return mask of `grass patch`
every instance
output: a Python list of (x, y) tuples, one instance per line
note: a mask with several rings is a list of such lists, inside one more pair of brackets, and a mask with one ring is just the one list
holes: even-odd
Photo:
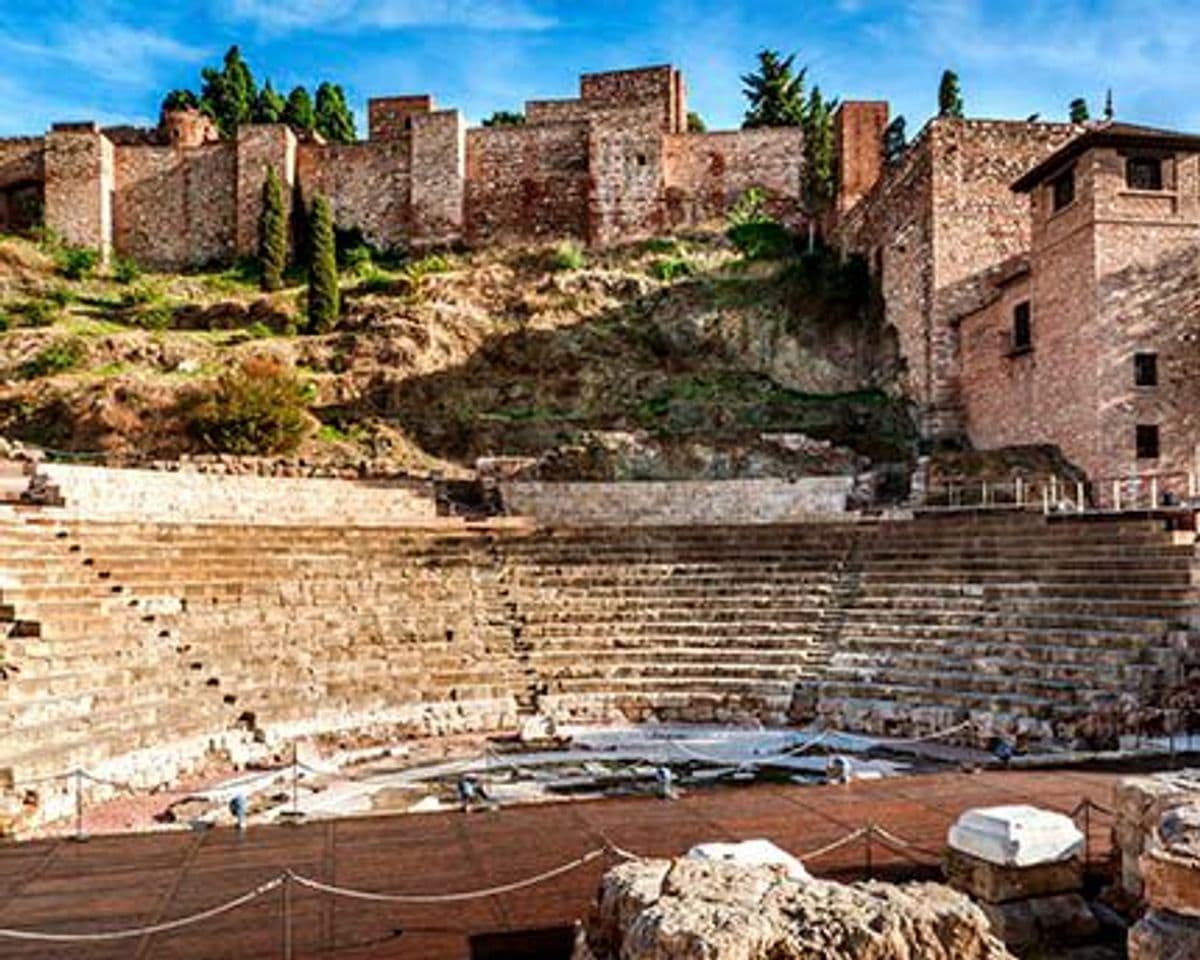
[(550, 265), (553, 270), (563, 272), (581, 270), (586, 264), (586, 256), (581, 246), (576, 241), (564, 241), (556, 246), (550, 254)]
[(19, 367), (18, 374), (20, 379), (30, 380), (65, 373), (79, 366), (87, 355), (86, 345), (79, 337), (63, 337), (52, 342)]

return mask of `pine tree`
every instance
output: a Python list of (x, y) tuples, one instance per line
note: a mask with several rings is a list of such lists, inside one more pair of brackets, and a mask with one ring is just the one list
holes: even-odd
[(257, 99), (257, 89), (249, 68), (241, 56), (239, 46), (233, 45), (226, 53), (222, 70), (207, 67), (202, 72), (203, 85), (200, 100), (201, 108), (212, 117), (223, 137), (235, 137), (238, 125), (250, 121)]
[(885, 129), (882, 140), (881, 148), (884, 162), (886, 166), (894, 166), (901, 162), (907, 149), (906, 126), (906, 120), (902, 114), (893, 119)]
[(274, 89), (269, 78), (258, 95), (253, 112), (253, 122), (261, 124), (276, 124), (282, 122), (285, 106), (285, 102), (280, 94)]
[(288, 228), (280, 179), (273, 168), (268, 168), (263, 187), (263, 201), (259, 224), (259, 255), (262, 290), (272, 293), (282, 288), (288, 249)]
[(759, 66), (757, 73), (743, 75), (744, 93), (749, 103), (743, 124), (743, 128), (799, 126), (803, 124), (805, 111), (804, 84), (807, 68), (803, 68), (793, 74), (794, 54), (782, 59), (777, 50), (763, 50), (758, 54)]
[(689, 111), (687, 115), (687, 131), (690, 133), (703, 133), (707, 132), (707, 125), (702, 116), (698, 113), (694, 111)]
[(939, 117), (963, 118), (964, 114), (964, 103), (957, 74), (951, 70), (945, 70), (941, 79), (938, 96), (938, 113)]
[(308, 281), (308, 308), (309, 332), (318, 334), (330, 332), (336, 325), (340, 311), (340, 300), (332, 210), (326, 198), (318, 194), (313, 201), (310, 222), (310, 253), (311, 257)]
[(348, 107), (342, 87), (328, 82), (322, 82), (317, 90), (315, 106), (315, 129), (329, 142), (348, 143), (354, 142), (357, 138), (353, 113)]
[(1079, 97), (1072, 100), (1069, 106), (1069, 119), (1072, 124), (1081, 125), (1087, 122), (1090, 118), (1090, 111), (1086, 99)]
[(810, 219), (809, 246), (811, 252), (815, 243), (814, 232), (811, 227), (812, 221), (826, 210), (835, 196), (835, 153), (833, 123), (833, 113), (837, 101), (826, 103), (818, 86), (814, 86), (806, 107), (803, 127), (804, 131), (804, 204)]
[(292, 90), (287, 99), (282, 116), (282, 121), (290, 126), (298, 133), (308, 133), (314, 130), (316, 121), (312, 100), (307, 90), (301, 86), (297, 86)]

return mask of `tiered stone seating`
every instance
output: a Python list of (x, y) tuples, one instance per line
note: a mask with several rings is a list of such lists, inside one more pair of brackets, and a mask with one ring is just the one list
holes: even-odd
[(1183, 682), (1189, 620), (1197, 610), (1193, 580), (1194, 546), (1177, 541), (1153, 520), (1053, 521), (1008, 514), (999, 518), (942, 519), (893, 527), (863, 540), (852, 562), (859, 575), (853, 602), (848, 604), (831, 661), (818, 680), (800, 683), (809, 714), (844, 728), (884, 733), (921, 733), (971, 718), (999, 732), (1068, 740), (1081, 730), (1106, 724), (1136, 728), (1139, 711), (1163, 703), (1169, 690)]
[(522, 617), (527, 662), (542, 685), (539, 707), (577, 718), (602, 716), (612, 708), (633, 719), (649, 715), (695, 721), (755, 718), (768, 722), (784, 722), (797, 678), (817, 675), (828, 659), (827, 620), (838, 601), (836, 582), (848, 546), (845, 527), (799, 526), (597, 529), (552, 532), (508, 543), (504, 546)]
[(0, 522), (0, 662), (6, 665), (0, 701), (0, 767), (17, 781), (144, 750), (149, 766), (173, 759), (176, 747), (199, 752), (224, 731), (249, 727), (287, 733), (347, 729), (374, 723), (435, 733), (514, 721), (511, 629), (499, 604), (486, 537), (460, 528), (419, 530), (63, 523)]

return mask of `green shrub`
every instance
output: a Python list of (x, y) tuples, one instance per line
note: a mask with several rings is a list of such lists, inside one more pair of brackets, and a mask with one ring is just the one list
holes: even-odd
[(261, 339), (271, 337), (274, 333), (266, 324), (260, 321), (256, 321), (244, 330), (249, 339)]
[(119, 256), (114, 259), (111, 270), (112, 279), (119, 284), (126, 285), (132, 284), (141, 277), (141, 269), (134, 259), (127, 257)]
[(676, 239), (669, 237), (657, 237), (644, 240), (640, 245), (641, 252), (647, 254), (677, 254), (680, 250), (680, 244)]
[(37, 328), (52, 326), (60, 316), (60, 310), (53, 302), (45, 300), (29, 300), (22, 303), (18, 309), (24, 320), (24, 325)]
[(224, 375), (207, 391), (189, 397), (183, 404), (183, 413), (189, 434), (209, 450), (242, 455), (270, 455), (290, 453), (298, 447), (308, 429), (307, 402), (308, 391), (295, 372), (273, 358), (251, 357), (236, 370)]
[(53, 304), (60, 309), (66, 307), (77, 300), (76, 296), (71, 290), (64, 286), (56, 286), (46, 291), (45, 297), (47, 301)]
[(55, 340), (20, 366), (18, 373), (21, 378), (26, 380), (63, 373), (75, 368), (85, 359), (87, 352), (85, 343), (77, 337), (68, 337)]
[(149, 304), (154, 302), (162, 296), (162, 291), (157, 285), (147, 282), (131, 283), (120, 293), (119, 304), (124, 307), (131, 307)]
[(695, 270), (693, 264), (686, 257), (674, 256), (657, 260), (650, 266), (650, 271), (653, 276), (663, 282), (671, 282), (694, 275)]
[(287, 265), (288, 243), (288, 226), (280, 180), (273, 167), (268, 167), (263, 186), (263, 203), (259, 223), (259, 260), (262, 290), (272, 292), (282, 289), (284, 272)]
[(174, 311), (170, 306), (162, 304), (144, 306), (130, 315), (129, 320), (131, 324), (145, 330), (159, 332), (171, 329), (174, 319)]
[(374, 252), (370, 246), (364, 244), (360, 244), (346, 250), (339, 259), (340, 266), (348, 272), (354, 275), (363, 276), (374, 268)]
[(339, 282), (335, 251), (335, 241), (332, 209), (324, 196), (318, 195), (314, 198), (310, 220), (310, 236), (309, 245), (311, 253), (308, 288), (308, 310), (309, 332), (317, 334), (328, 333), (336, 327), (340, 313), (340, 299)]
[(775, 260), (787, 258), (796, 252), (795, 237), (783, 225), (773, 221), (740, 224), (730, 227), (727, 233), (728, 239), (746, 260)]
[(361, 275), (357, 288), (361, 293), (377, 293), (382, 294), (392, 292), (396, 286), (396, 277), (372, 264)]
[(586, 260), (584, 252), (577, 242), (571, 241), (564, 241), (556, 246), (551, 255), (551, 267), (557, 271), (572, 271), (581, 269), (585, 266)]
[(0, 333), (4, 333), (11, 329), (15, 325), (15, 321), (4, 311), (0, 309)]
[(72, 246), (64, 246), (59, 249), (55, 255), (57, 269), (67, 280), (78, 281), (84, 279), (94, 273), (99, 260), (98, 252), (91, 248)]

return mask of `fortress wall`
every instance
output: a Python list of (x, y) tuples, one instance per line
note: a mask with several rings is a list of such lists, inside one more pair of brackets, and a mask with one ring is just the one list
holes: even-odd
[(450, 110), (412, 116), (411, 195), (412, 239), (419, 244), (446, 244), (462, 239), (463, 223), (466, 128), (461, 114), (455, 110)]
[(595, 105), (580, 99), (560, 99), (558, 100), (543, 100), (527, 101), (525, 105), (526, 126), (553, 124), (586, 122)]
[(655, 104), (632, 108), (621, 107), (595, 110), (592, 114), (589, 159), (592, 187), (589, 203), (589, 242), (600, 246), (655, 236), (663, 233), (666, 224), (664, 194), (664, 139), (661, 133), (662, 112)]
[(415, 484), (300, 478), (271, 478), (141, 470), (126, 470), (74, 465), (46, 464), (39, 468), (59, 488), (66, 502), (65, 515), (105, 521), (199, 523), (253, 522), (258, 524), (352, 526), (392, 525), (435, 519), (436, 505), (431, 492)]
[(410, 137), (406, 135), (397, 139), (351, 144), (302, 144), (298, 150), (297, 177), (305, 202), (309, 204), (315, 193), (321, 192), (331, 201), (337, 226), (344, 228), (359, 227), (370, 242), (383, 249), (405, 245), (410, 234), (411, 222), (409, 209), (411, 188)]
[(263, 204), (263, 191), (268, 169), (274, 169), (282, 184), (285, 210), (289, 212), (295, 180), (297, 139), (290, 129), (283, 125), (241, 125), (237, 134), (236, 197), (236, 249), (238, 254), (248, 256), (257, 254), (259, 239), (259, 225)]
[(45, 175), (44, 163), (45, 137), (29, 138), (0, 139), (0, 189), (13, 185), (33, 181), (42, 181)]
[(854, 485), (853, 476), (807, 477), (795, 481), (749, 480), (615, 483), (566, 483), (502, 482), (500, 486), (505, 507), (511, 514), (531, 517), (544, 526), (638, 526), (727, 525), (785, 523), (817, 519), (844, 520), (848, 497)]
[(803, 166), (803, 133), (798, 129), (762, 129), (699, 134), (678, 134), (667, 137), (665, 147), (666, 215), (671, 226), (698, 224), (723, 217), (734, 202), (750, 187), (759, 187), (771, 197), (774, 214), (788, 222), (797, 223), (801, 216), (799, 201)]
[(55, 126), (46, 138), (45, 169), (45, 224), (69, 244), (94, 248), (107, 258), (112, 243), (112, 211), (111, 200), (114, 190), (114, 147), (100, 132), (95, 124), (61, 124)]
[(369, 139), (373, 141), (394, 140), (403, 139), (411, 129), (414, 115), (430, 113), (433, 109), (433, 97), (426, 95), (399, 96), (371, 99), (368, 103), (368, 117)]
[(588, 196), (588, 126), (584, 122), (541, 127), (504, 127), (471, 129), (468, 134), (465, 228), (469, 243), (484, 244), (511, 240), (524, 241), (587, 236)]
[(117, 252), (147, 267), (169, 269), (196, 267), (229, 259), (234, 253), (236, 226), (235, 188), (237, 155), (233, 144), (222, 143), (191, 149), (145, 146), (117, 148), (115, 158), (114, 241)]
[(632, 107), (653, 106), (655, 113), (654, 122), (661, 133), (682, 132), (686, 127), (686, 104), (683, 97), (682, 82), (678, 71), (669, 66), (662, 66), (583, 75), (580, 84), (581, 99), (605, 107)]

